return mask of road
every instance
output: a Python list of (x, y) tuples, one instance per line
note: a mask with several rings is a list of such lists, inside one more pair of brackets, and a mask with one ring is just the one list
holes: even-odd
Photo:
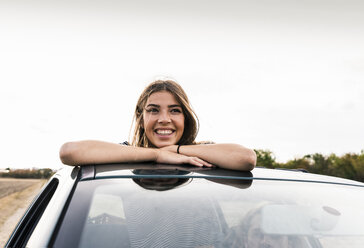
[(11, 233), (14, 229), (16, 225), (25, 212), (27, 208), (39, 191), (46, 181), (47, 180), (23, 179), (8, 179), (0, 178), (0, 242), (0, 247), (3, 247), (8, 239)]

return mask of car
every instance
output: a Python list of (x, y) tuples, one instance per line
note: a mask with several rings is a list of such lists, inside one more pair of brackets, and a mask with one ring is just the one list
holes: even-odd
[(44, 187), (32, 203), (10, 237), (5, 247), (204, 247), (305, 247), (309, 248), (334, 247), (364, 247), (364, 184), (360, 182), (339, 178), (313, 174), (298, 170), (288, 170), (257, 168), (250, 172), (235, 171), (218, 168), (204, 168), (185, 165), (167, 165), (148, 163), (138, 164), (114, 164), (90, 165), (79, 167), (66, 166), (56, 173)]

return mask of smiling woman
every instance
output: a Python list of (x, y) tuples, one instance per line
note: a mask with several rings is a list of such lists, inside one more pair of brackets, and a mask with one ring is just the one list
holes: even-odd
[(106, 163), (120, 163), (150, 161), (154, 161), (158, 163), (177, 164), (189, 164), (201, 167), (205, 166), (210, 167), (216, 166), (228, 169), (243, 170), (252, 170), (256, 163), (256, 155), (254, 151), (237, 144), (202, 144), (195, 141), (198, 131), (198, 119), (191, 107), (188, 98), (181, 86), (175, 82), (170, 80), (158, 80), (147, 86), (139, 98), (135, 111), (134, 119), (135, 123), (134, 135), (130, 146), (91, 140), (64, 143), (60, 150), (60, 158), (64, 164), (73, 165), (99, 164)]

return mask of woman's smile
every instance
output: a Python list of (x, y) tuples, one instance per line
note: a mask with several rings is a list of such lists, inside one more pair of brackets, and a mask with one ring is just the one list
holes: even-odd
[(156, 129), (155, 132), (156, 134), (164, 136), (168, 136), (172, 134), (174, 131), (175, 130), (169, 129)]

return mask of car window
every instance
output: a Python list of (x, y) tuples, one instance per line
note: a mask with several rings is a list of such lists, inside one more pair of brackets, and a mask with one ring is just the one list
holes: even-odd
[[(364, 225), (361, 221), (364, 217), (361, 212), (364, 207), (364, 195), (363, 188), (330, 184), (255, 180), (249, 188), (243, 189), (206, 180), (195, 178), (188, 184), (167, 190), (151, 190), (143, 188), (130, 179), (108, 179), (80, 182), (76, 190), (58, 234), (55, 246), (62, 247), (76, 244), (80, 247), (207, 247), (288, 247), (342, 247), (348, 244), (352, 247), (364, 247)], [(74, 243), (67, 244), (64, 240)]]

